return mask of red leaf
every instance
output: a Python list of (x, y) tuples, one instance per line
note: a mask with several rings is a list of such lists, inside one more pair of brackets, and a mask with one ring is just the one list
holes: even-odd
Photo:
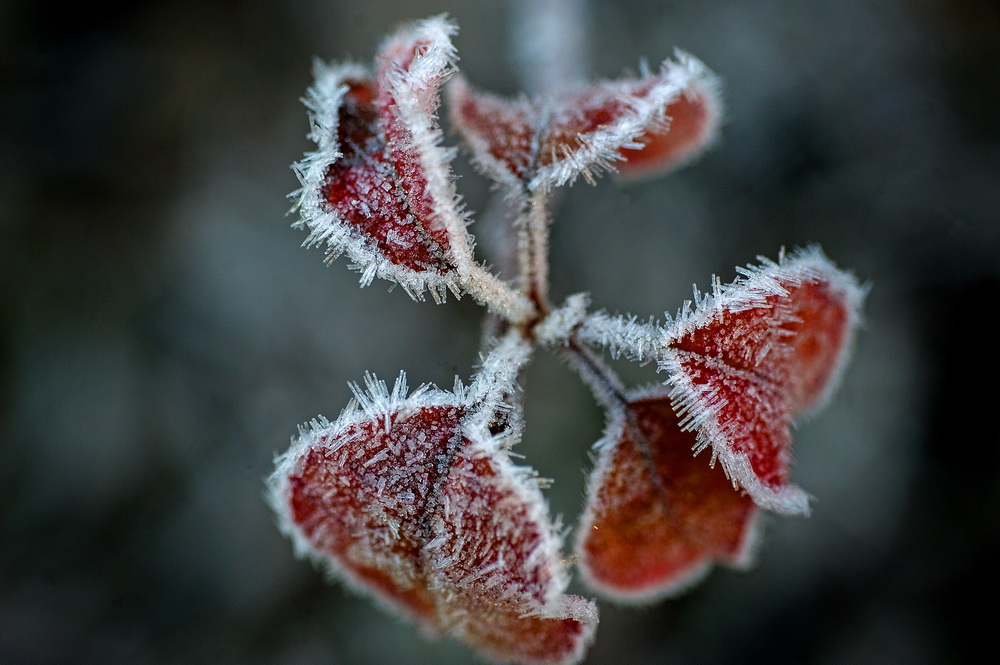
[(580, 662), (593, 639), (597, 623), (597, 610), (593, 603), (575, 595), (564, 595), (557, 605), (546, 615), (525, 614), (522, 607), (507, 605), (496, 605), (478, 600), (463, 599), (462, 617), (455, 620), (455, 631), (457, 637), (486, 657), (500, 663), (517, 663), (521, 665), (567, 665)]
[[(426, 192), (426, 182), (404, 149), (389, 150), (384, 118), (388, 115), (382, 93), (377, 95), (372, 83), (365, 81), (348, 81), (339, 114), (338, 139), (341, 156), (328, 166), (321, 192), (326, 209), (334, 213), (341, 222), (356, 232), (376, 249), (390, 264), (416, 272), (444, 273), (451, 269), (446, 257), (450, 245), (446, 229), (436, 228), (428, 223), (431, 218)], [(378, 106), (373, 100), (380, 97)]]
[[(717, 85), (702, 64), (687, 55), (680, 55), (677, 62), (665, 62), (660, 72), (641, 78), (599, 82), (551, 99), (509, 100), (472, 90), (461, 78), (448, 87), (452, 118), (474, 156), (475, 162), (485, 174), (513, 189), (525, 185), (532, 190), (571, 183), (580, 175), (591, 182), (601, 170), (612, 170), (619, 161), (625, 175), (637, 175), (660, 169), (690, 156), (713, 137), (718, 117)], [(678, 114), (676, 130), (670, 123), (670, 112)], [(632, 159), (636, 164), (630, 168), (625, 160)]]
[(614, 416), (599, 446), (600, 456), (589, 484), (586, 507), (577, 536), (576, 550), (585, 580), (605, 595), (621, 601), (649, 601), (684, 590), (700, 578), (715, 561), (739, 567), (748, 563), (754, 532), (756, 509), (752, 501), (726, 478), (721, 469), (710, 466), (703, 457), (694, 457), (695, 434), (681, 430), (668, 395), (663, 390), (643, 395), (635, 395), (624, 410)]
[(462, 76), (457, 76), (446, 89), (452, 122), (460, 132), (473, 157), (473, 161), (482, 173), (505, 185), (509, 190), (515, 190), (529, 181), (533, 175), (536, 147), (534, 143), (538, 130), (538, 110), (535, 105), (525, 100), (510, 100), (488, 93), (473, 90)]
[(307, 100), (314, 124), (312, 135), (319, 149), (296, 167), (303, 186), (300, 206), (303, 222), (312, 230), (308, 244), (327, 244), (333, 258), (345, 252), (363, 273), (362, 281), (367, 284), (376, 276), (397, 282), (416, 298), (427, 288), (439, 300), (448, 289), (457, 290), (457, 267), (471, 256), (464, 214), (458, 209), (450, 178), (450, 154), (440, 148), (441, 133), (435, 118), (439, 88), (452, 72), (455, 57), (450, 38), (456, 28), (442, 19), (431, 19), (403, 29), (384, 45), (374, 79), (362, 68), (350, 65), (319, 69)]
[(431, 528), (440, 535), (426, 547), (433, 568), (432, 583), (440, 595), (451, 599), (443, 609), (447, 623), (462, 641), (503, 662), (536, 663), (577, 663), (592, 638), (597, 622), (596, 607), (579, 597), (562, 595), (570, 580), (561, 562), (560, 542), (548, 520), (547, 509), (533, 479), (487, 446), (469, 443), (457, 454), (438, 496), (442, 509), (435, 514)]
[(790, 471), (790, 426), (795, 416), (819, 406), (833, 387), (849, 350), (864, 293), (853, 277), (839, 270), (816, 249), (745, 271), (745, 278), (700, 300), (695, 311), (684, 313), (669, 327), (660, 369), (667, 372), (676, 408), (685, 415), (681, 425), (697, 434), (699, 449), (710, 445), (725, 470), (761, 507), (787, 514), (808, 513), (808, 497), (800, 488), (787, 482)]
[(645, 133), (636, 140), (643, 145), (641, 149), (622, 148), (619, 153), (626, 160), (616, 165), (620, 176), (631, 178), (655, 176), (682, 165), (697, 156), (714, 140), (720, 117), (718, 94), (711, 86), (702, 87), (693, 86), (693, 90), (686, 92), (667, 106), (666, 113), (670, 123), (663, 129), (655, 128)]
[(463, 413), (462, 406), (436, 395), (424, 408), (394, 408), (381, 418), (354, 417), (336, 424), (320, 423), (303, 432), (291, 458), (281, 463), (287, 486), (277, 506), (306, 547), (306, 551), (333, 566), (353, 586), (368, 589), (385, 605), (404, 612), (433, 633), (440, 630), (435, 599), (430, 592), (422, 558), (427, 537), (423, 530), (423, 519), (439, 479), (437, 470), (438, 458), (448, 455)]
[(564, 592), (569, 580), (560, 555), (561, 542), (549, 521), (548, 509), (532, 475), (510, 463), (502, 440), (489, 436), (485, 424), (501, 421), (466, 400), (478, 390), (456, 394), (424, 388), (405, 398), (405, 384), (399, 382), (390, 396), (383, 383), (369, 382), (370, 395), (357, 394), (363, 408), (348, 409), (335, 423), (320, 422), (305, 430), (279, 463), (272, 480), (272, 502), (299, 551), (313, 558), (352, 585), (375, 596), (383, 605), (416, 621), (427, 633), (449, 633), (490, 657), (518, 663), (577, 663), (596, 628), (596, 607)]
[[(744, 277), (727, 287), (716, 283), (711, 296), (696, 295), (696, 308), (685, 310), (664, 328), (606, 315), (588, 317), (576, 328), (581, 338), (642, 361), (657, 360), (659, 369), (668, 373), (669, 390), (627, 395), (627, 405), (613, 410), (589, 486), (586, 508), (577, 536), (576, 549), (586, 580), (606, 595), (625, 601), (643, 601), (666, 595), (692, 583), (715, 562), (741, 566), (748, 563), (757, 506), (787, 514), (808, 512), (807, 494), (789, 482), (792, 419), (821, 405), (835, 384), (850, 347), (864, 291), (852, 276), (839, 270), (815, 248), (741, 271)], [(691, 452), (711, 446), (711, 463)]]

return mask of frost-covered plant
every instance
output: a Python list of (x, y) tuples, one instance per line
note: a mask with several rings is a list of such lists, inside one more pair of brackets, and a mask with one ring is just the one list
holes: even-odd
[[(377, 277), (397, 283), (415, 299), (469, 295), (486, 308), (496, 326), (470, 386), (457, 380), (450, 392), (427, 384), (410, 392), (402, 373), (392, 388), (370, 376), (335, 422), (320, 417), (302, 428), (270, 478), (270, 499), (297, 551), (431, 634), (450, 634), (497, 663), (575, 663), (582, 659), (598, 624), (596, 602), (565, 593), (571, 577), (562, 542), (534, 472), (510, 459), (522, 432), (520, 377), (536, 346), (555, 350), (580, 374), (608, 415), (573, 546), (582, 578), (600, 595), (615, 601), (651, 602), (688, 587), (716, 563), (743, 567), (750, 559), (759, 510), (802, 515), (809, 511), (807, 494), (790, 482), (790, 429), (795, 418), (821, 407), (841, 372), (856, 325), (864, 289), (812, 247), (743, 269), (731, 285), (718, 282), (662, 322), (590, 311), (586, 294), (575, 294), (554, 307), (548, 294), (548, 230), (554, 189), (614, 169), (624, 177), (658, 174), (697, 154), (715, 135), (720, 108), (718, 83), (700, 62), (683, 53), (640, 76), (577, 86), (546, 97), (507, 99), (475, 90), (457, 76), (447, 88), (451, 119), (478, 170), (502, 189), (514, 217), (516, 278), (504, 279), (476, 260), (469, 216), (457, 197), (450, 165), (456, 152), (445, 147), (437, 116), (442, 86), (455, 75), (454, 24), (440, 16), (404, 27), (383, 44), (373, 71), (354, 64), (321, 66), (307, 98), (317, 150), (299, 164), (301, 224), (310, 229), (307, 244), (326, 246), (330, 260), (346, 253), (365, 285)], [(664, 384), (635, 390), (623, 385), (600, 352), (656, 365)]]

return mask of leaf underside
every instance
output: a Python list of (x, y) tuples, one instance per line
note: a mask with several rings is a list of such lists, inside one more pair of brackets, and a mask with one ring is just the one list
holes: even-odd
[(669, 396), (662, 390), (633, 400), (614, 421), (600, 446), (600, 458), (589, 487), (588, 508), (580, 526), (577, 547), (581, 568), (588, 583), (608, 596), (624, 601), (647, 601), (686, 589), (716, 562), (732, 565), (745, 565), (753, 535), (756, 507), (748, 496), (737, 489), (718, 467), (711, 467), (703, 456), (694, 456), (695, 434), (681, 429)]

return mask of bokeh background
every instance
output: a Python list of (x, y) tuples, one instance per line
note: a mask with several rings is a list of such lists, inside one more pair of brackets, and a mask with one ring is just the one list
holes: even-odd
[[(302, 97), (314, 58), (369, 60), (386, 32), (401, 22), (447, 11), (462, 26), (456, 41), (463, 71), (479, 86), (514, 95), (531, 76), (517, 58), (509, 3), (454, 0), (257, 0), (63, 4), (5, 0), (0, 15), (0, 664), (82, 663), (299, 665), (476, 662), (453, 642), (430, 642), (294, 558), (262, 498), (264, 479), (298, 425), (319, 413), (336, 416), (367, 369), (389, 380), (405, 369), (412, 385), (470, 377), (477, 358), (480, 310), (471, 302), (416, 303), (380, 282), (362, 290), (344, 262), (324, 267), (320, 250), (303, 251), (286, 196), (297, 184), (289, 165), (310, 148)], [(987, 610), (996, 595), (1000, 504), (996, 328), (1000, 270), (1000, 5), (990, 0), (800, 0), (669, 2), (593, 0), (580, 66), (605, 78), (669, 56), (675, 45), (700, 57), (725, 80), (727, 116), (721, 143), (696, 164), (665, 179), (626, 185), (610, 178), (566, 192), (553, 231), (553, 296), (589, 290), (596, 306), (646, 316), (675, 311), (692, 287), (777, 250), (815, 242), (872, 287), (854, 359), (830, 408), (797, 430), (795, 480), (817, 497), (809, 520), (768, 517), (756, 567), (746, 573), (719, 569), (689, 595), (644, 609), (602, 605), (602, 622), (586, 663), (973, 663), (995, 632)], [(588, 393), (559, 362), (542, 352), (525, 377), (527, 433), (520, 452), (553, 483), (551, 506), (570, 525), (579, 511), (588, 451), (604, 424)], [(475, 212), (490, 208), (487, 183), (459, 163), (460, 187)], [(625, 369), (630, 381), (655, 381), (652, 369)], [(473, 227), (485, 252), (492, 242), (486, 223)]]

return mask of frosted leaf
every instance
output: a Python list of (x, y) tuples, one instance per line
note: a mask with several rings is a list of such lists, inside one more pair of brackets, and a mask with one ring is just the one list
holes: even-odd
[(538, 151), (539, 111), (536, 105), (524, 98), (512, 100), (488, 93), (474, 91), (463, 76), (457, 76), (446, 89), (453, 126), (460, 132), (478, 170), (511, 191), (516, 191), (528, 181), (532, 174), (535, 155)]
[[(714, 136), (719, 106), (716, 80), (700, 62), (684, 54), (678, 54), (677, 60), (664, 62), (659, 72), (642, 77), (599, 82), (546, 98), (509, 100), (487, 93), (474, 91), (462, 78), (456, 78), (448, 87), (451, 116), (481, 172), (515, 192), (525, 186), (532, 191), (569, 184), (581, 176), (592, 183), (601, 172), (622, 166), (626, 175), (637, 175), (689, 157)], [(677, 132), (671, 140), (671, 113), (677, 113)], [(635, 161), (629, 170), (627, 159)]]
[(678, 60), (697, 71), (701, 71), (674, 101), (670, 102), (665, 113), (668, 119), (666, 126), (653, 126), (636, 140), (643, 146), (638, 149), (624, 147), (618, 152), (623, 160), (617, 164), (617, 171), (623, 178), (643, 178), (656, 176), (685, 164), (697, 157), (716, 140), (722, 113), (720, 86), (716, 78), (707, 73), (702, 64), (680, 51), (677, 55)]
[(397, 282), (416, 299), (429, 289), (434, 298), (441, 301), (449, 290), (460, 292), (459, 272), (471, 262), (471, 241), (465, 228), (467, 221), (454, 190), (449, 166), (452, 154), (441, 147), (441, 133), (435, 118), (439, 88), (453, 71), (455, 55), (450, 39), (456, 28), (441, 17), (406, 26), (383, 45), (375, 75), (356, 65), (317, 66), (316, 79), (305, 100), (312, 117), (311, 137), (318, 149), (295, 167), (302, 185), (298, 205), (303, 223), (311, 232), (306, 244), (327, 246), (331, 259), (346, 253), (368, 284), (375, 276)]
[(445, 622), (460, 639), (495, 659), (505, 662), (540, 663), (578, 661), (592, 638), (597, 622), (596, 607), (579, 597), (563, 595), (570, 579), (562, 563), (561, 541), (548, 517), (548, 510), (532, 471), (514, 466), (493, 442), (470, 441), (458, 452), (438, 495), (442, 508), (434, 513), (430, 529), (443, 535), (428, 545), (427, 558), (435, 564), (431, 573), (432, 588), (450, 601), (442, 605)]
[(789, 481), (792, 419), (821, 406), (837, 381), (857, 327), (864, 290), (851, 275), (838, 269), (817, 249), (811, 249), (743, 270), (743, 277), (727, 287), (715, 282), (712, 295), (695, 294), (694, 308), (682, 311), (665, 331), (659, 369), (668, 374), (667, 383), (684, 428), (696, 432), (698, 450), (710, 446), (728, 476), (764, 508), (786, 514), (808, 514), (808, 495)]
[(605, 596), (623, 602), (649, 602), (683, 591), (701, 578), (715, 562), (742, 567), (749, 563), (756, 530), (756, 508), (750, 498), (733, 486), (720, 469), (709, 465), (703, 456), (694, 456), (695, 434), (681, 429), (666, 389), (629, 394), (627, 405), (613, 409), (603, 439), (596, 445), (599, 457), (588, 485), (586, 507), (578, 528), (575, 548), (583, 578)]
[[(511, 392), (496, 375), (487, 378), (490, 388), (474, 385), (451, 393), (426, 386), (407, 396), (402, 378), (391, 393), (382, 383), (369, 379), (367, 392), (356, 391), (356, 401), (333, 423), (318, 421), (303, 429), (289, 451), (279, 459), (270, 483), (272, 505), (298, 550), (353, 587), (374, 596), (384, 606), (415, 621), (427, 634), (450, 634), (489, 657), (511, 663), (574, 663), (580, 659), (596, 628), (596, 608), (585, 600), (563, 594), (569, 581), (560, 551), (561, 541), (549, 519), (547, 506), (531, 471), (512, 464), (506, 451), (521, 432), (510, 425), (494, 436), (486, 425), (499, 417), (483, 413), (485, 404), (497, 404), (492, 395)], [(499, 344), (499, 353), (515, 353), (519, 350)]]
[(381, 382), (370, 381), (368, 394), (357, 391), (358, 399), (333, 423), (321, 419), (303, 427), (289, 450), (278, 461), (270, 481), (271, 499), (283, 531), (292, 538), (299, 556), (307, 556), (352, 587), (373, 595), (383, 606), (412, 618), (428, 633), (440, 632), (435, 599), (429, 591), (420, 558), (425, 540), (420, 517), (426, 512), (438, 474), (436, 458), (450, 447), (465, 407), (449, 393), (423, 388), (407, 398), (400, 397), (406, 383), (396, 382), (399, 389), (390, 394)]

